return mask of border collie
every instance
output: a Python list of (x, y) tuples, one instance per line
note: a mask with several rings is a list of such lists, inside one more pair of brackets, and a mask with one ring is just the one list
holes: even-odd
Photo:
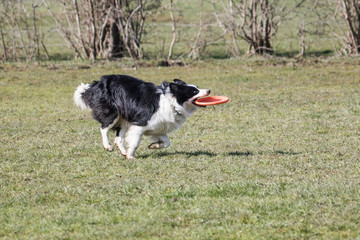
[(195, 102), (199, 97), (203, 97), (210, 94), (210, 90), (206, 89), (200, 89), (196, 86), (188, 84), (181, 80), (175, 78), (172, 83), (164, 81), (159, 87), (152, 83), (143, 81), (133, 77), (124, 75), (109, 75), (100, 77), (100, 81), (95, 81), (90, 84), (82, 84), (78, 86), (74, 94), (74, 100), (76, 105), (83, 109), (90, 109), (92, 113), (93, 118), (102, 124), (100, 130), (104, 148), (109, 151), (113, 150), (108, 138), (108, 130), (115, 130), (116, 134), (114, 142), (122, 155), (129, 159), (133, 159), (136, 150), (139, 145), (142, 135), (150, 136), (152, 142), (148, 147), (151, 149), (156, 149), (165, 148), (170, 146), (170, 141), (167, 134), (175, 130), (180, 128), (185, 121), (198, 107)]

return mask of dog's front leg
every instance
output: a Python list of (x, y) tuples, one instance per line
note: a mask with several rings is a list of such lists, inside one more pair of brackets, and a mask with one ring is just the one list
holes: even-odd
[(152, 141), (155, 141), (149, 145), (148, 148), (151, 149), (157, 149), (166, 148), (170, 146), (170, 140), (166, 134), (164, 135), (163, 135), (155, 137), (156, 136), (151, 137)]
[(126, 135), (126, 141), (128, 148), (126, 155), (126, 158), (129, 159), (134, 159), (135, 157), (135, 152), (138, 147), (140, 143), (140, 141), (144, 131), (142, 127), (134, 125), (130, 127), (129, 128)]

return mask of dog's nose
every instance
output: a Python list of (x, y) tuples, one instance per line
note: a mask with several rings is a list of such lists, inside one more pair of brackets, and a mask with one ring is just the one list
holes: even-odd
[(207, 90), (207, 94), (210, 94), (211, 90)]

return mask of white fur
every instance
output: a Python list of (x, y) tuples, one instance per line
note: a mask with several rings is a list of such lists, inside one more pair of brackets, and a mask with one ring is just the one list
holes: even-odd
[(90, 86), (90, 84), (85, 84), (81, 83), (77, 88), (75, 92), (74, 93), (74, 101), (77, 106), (84, 110), (87, 109), (88, 109), (88, 107), (85, 103), (82, 97), (82, 93), (84, 93)]
[[(167, 134), (180, 128), (185, 121), (187, 117), (191, 116), (191, 114), (197, 110), (197, 106), (191, 103), (196, 99), (208, 95), (209, 91), (205, 89), (199, 89), (199, 93), (191, 99), (186, 102), (181, 106), (178, 103), (175, 97), (168, 91), (165, 93), (160, 95), (159, 108), (151, 118), (146, 126), (140, 126), (134, 125), (119, 117), (108, 127), (100, 129), (104, 148), (111, 152), (114, 149), (110, 144), (108, 137), (108, 131), (116, 125), (121, 127), (119, 135), (115, 137), (114, 143), (117, 146), (121, 153), (129, 159), (133, 159), (135, 152), (139, 145), (142, 135), (148, 135), (153, 142), (149, 146), (149, 148), (154, 149), (166, 148), (170, 146), (170, 141)], [(83, 100), (82, 95), (90, 86), (90, 84), (83, 84), (78, 86), (74, 94), (74, 101), (77, 106), (83, 109), (88, 109), (88, 107)], [(125, 142), (127, 146), (126, 150)]]
[(186, 109), (178, 104), (175, 97), (173, 97), (170, 93), (160, 95), (159, 105), (159, 109), (154, 114), (151, 118), (148, 123), (145, 127), (144, 135), (161, 135), (169, 133), (176, 130), (180, 128), (183, 123), (185, 122), (186, 118), (190, 116), (192, 112), (187, 112)]
[(102, 140), (104, 148), (108, 151), (113, 151), (113, 147), (110, 144), (107, 133), (108, 133), (109, 128), (100, 128), (101, 136), (102, 136)]
[(131, 159), (135, 158), (134, 156), (135, 152), (138, 147), (143, 133), (144, 127), (139, 126), (135, 125), (131, 125), (127, 130), (127, 132), (125, 140), (128, 146), (126, 157), (129, 159)]
[[(170, 141), (167, 134), (180, 128), (185, 121), (187, 117), (191, 116), (192, 113), (197, 110), (197, 107), (191, 103), (196, 98), (208, 95), (208, 90), (199, 88), (200, 92), (182, 106), (178, 104), (175, 97), (170, 93), (160, 94), (159, 108), (151, 118), (146, 126), (140, 126), (132, 125), (124, 120), (121, 124), (121, 131), (120, 136), (115, 139), (115, 141), (119, 148), (122, 154), (126, 155), (127, 159), (133, 159), (135, 151), (139, 145), (142, 135), (149, 136), (153, 143), (149, 145), (149, 148), (154, 149), (166, 148), (170, 146)], [(124, 142), (126, 142), (128, 148), (125, 153), (125, 149)], [(124, 132), (126, 132), (126, 136), (124, 139)]]
[[(178, 104), (176, 100), (170, 93), (160, 95), (159, 109), (154, 114), (146, 126), (141, 126), (133, 125), (126, 121), (122, 120), (120, 122), (121, 130), (119, 136), (115, 138), (115, 143), (118, 147), (121, 153), (129, 159), (133, 159), (135, 152), (139, 145), (142, 135), (146, 135), (150, 137), (153, 142), (148, 148), (155, 149), (165, 148), (170, 146), (170, 141), (167, 135), (167, 133), (171, 132), (181, 127), (181, 125), (186, 121), (186, 117), (190, 116), (191, 113), (186, 112), (184, 108)], [(125, 141), (128, 148), (126, 151), (125, 147)]]
[(127, 153), (125, 145), (125, 136), (126, 132), (125, 130), (127, 129), (121, 129), (119, 135), (120, 136), (116, 136), (114, 142), (116, 146), (117, 146), (119, 150), (122, 155), (126, 156)]
[(152, 143), (148, 146), (151, 149), (157, 149), (166, 148), (170, 146), (170, 141), (169, 137), (165, 134), (166, 135), (155, 136), (151, 136)]
[(104, 128), (100, 128), (100, 130), (102, 138), (103, 145), (105, 149), (109, 151), (113, 151), (113, 147), (110, 144), (108, 136), (108, 131), (117, 124), (120, 118), (121, 117), (117, 117), (112, 124), (111, 123), (108, 127)]

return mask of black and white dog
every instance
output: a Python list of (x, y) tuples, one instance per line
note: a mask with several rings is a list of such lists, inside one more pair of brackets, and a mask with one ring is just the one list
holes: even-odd
[(113, 150), (108, 138), (108, 131), (112, 129), (116, 131), (115, 144), (123, 155), (130, 159), (134, 158), (134, 154), (140, 142), (142, 135), (146, 135), (150, 137), (153, 142), (149, 145), (149, 149), (157, 149), (169, 147), (170, 141), (167, 135), (168, 133), (180, 128), (185, 121), (198, 107), (195, 102), (199, 97), (210, 95), (210, 90), (204, 89), (200, 89), (196, 86), (187, 84), (183, 81), (175, 78), (173, 82), (163, 82), (159, 87), (152, 83), (143, 81), (130, 76), (122, 75), (109, 75), (100, 77), (100, 81), (95, 81), (90, 84), (82, 84), (78, 86), (74, 94), (74, 98), (75, 104), (83, 109), (91, 109), (93, 118), (101, 123), (101, 131), (103, 145), (106, 150), (111, 151)]

